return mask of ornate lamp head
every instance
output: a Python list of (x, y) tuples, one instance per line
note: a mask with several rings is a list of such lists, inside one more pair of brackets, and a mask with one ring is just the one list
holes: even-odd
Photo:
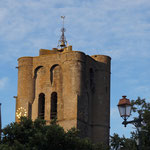
[(130, 100), (125, 97), (127, 96), (122, 96), (122, 100), (121, 98), (118, 104), (118, 107), (120, 115), (123, 119), (128, 119), (126, 118), (130, 117), (131, 113), (131, 105)]

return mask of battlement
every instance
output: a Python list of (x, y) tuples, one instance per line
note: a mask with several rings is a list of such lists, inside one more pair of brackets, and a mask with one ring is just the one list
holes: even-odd
[(45, 55), (56, 54), (61, 53), (68, 52), (72, 51), (72, 46), (70, 46), (72, 45), (68, 46), (62, 49), (54, 48), (51, 50), (44, 49), (40, 49), (39, 53), (39, 57), (41, 55)]

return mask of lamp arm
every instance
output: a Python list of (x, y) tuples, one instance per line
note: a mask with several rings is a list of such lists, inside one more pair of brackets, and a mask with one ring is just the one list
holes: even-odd
[(135, 123), (137, 123), (139, 127), (140, 125), (141, 127), (141, 122), (144, 120), (140, 117), (142, 116), (140, 114), (138, 119), (130, 120), (132, 121), (127, 121), (126, 117), (122, 123), (126, 128), (127, 124), (132, 124), (136, 127), (134, 124)]
[(131, 120), (131, 121), (124, 120), (122, 123), (126, 128), (127, 124), (134, 124), (135, 122), (135, 120)]

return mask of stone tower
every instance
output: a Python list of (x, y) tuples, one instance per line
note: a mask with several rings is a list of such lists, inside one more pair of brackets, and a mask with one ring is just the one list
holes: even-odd
[(91, 138), (95, 142), (103, 141), (104, 142), (108, 142), (109, 135), (110, 117), (110, 62), (111, 58), (107, 56), (102, 55), (98, 55), (90, 56), (86, 55), (82, 52), (76, 51), (72, 51), (72, 47), (68, 46), (61, 50), (55, 49), (51, 50), (47, 50), (41, 49), (39, 56), (35, 57), (22, 57), (18, 59), (18, 94), (16, 100), (16, 121), (18, 121), (18, 118), (22, 115), (30, 117), (34, 120), (39, 117), (43, 118), (49, 123), (53, 118), (57, 117), (58, 123), (66, 129), (70, 129), (72, 127), (77, 127), (81, 132), (82, 136)]
[(99, 55), (89, 56), (82, 52), (78, 51), (73, 51), (71, 46), (66, 46), (64, 36), (61, 41), (61, 49), (54, 48), (51, 50), (40, 49), (39, 56), (33, 57), (22, 57), (18, 59), (18, 94), (16, 98), (16, 121), (19, 121), (20, 116), (26, 116), (34, 120), (39, 117), (46, 120), (47, 124), (53, 119), (57, 118), (58, 123), (66, 130), (75, 127), (79, 129), (82, 137), (88, 137), (94, 142), (103, 142), (108, 144), (109, 140), (110, 116), (110, 65), (111, 59), (109, 56)]

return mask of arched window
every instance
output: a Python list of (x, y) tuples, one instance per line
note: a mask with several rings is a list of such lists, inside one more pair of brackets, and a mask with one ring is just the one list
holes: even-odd
[(51, 110), (50, 119), (54, 119), (57, 118), (57, 93), (55, 92), (54, 91), (51, 95)]
[(39, 93), (38, 106), (38, 116), (39, 118), (44, 119), (45, 113), (45, 94), (41, 93), (40, 95)]

